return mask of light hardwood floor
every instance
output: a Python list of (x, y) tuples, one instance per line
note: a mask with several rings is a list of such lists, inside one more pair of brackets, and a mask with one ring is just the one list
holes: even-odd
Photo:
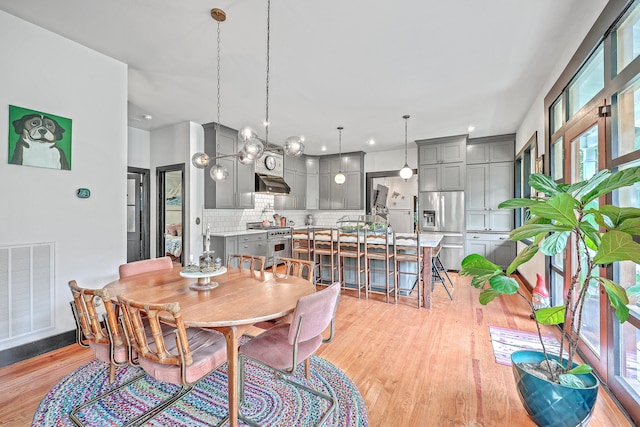
[[(510, 367), (495, 363), (488, 329), (491, 325), (533, 332), (535, 327), (522, 300), (513, 296), (483, 307), (477, 301), (478, 291), (469, 286), (468, 280), (452, 274), (455, 285), (454, 301), (450, 301), (440, 284), (436, 284), (432, 310), (416, 309), (415, 299), (402, 299), (397, 306), (384, 303), (380, 295), (375, 295), (368, 301), (357, 299), (348, 292), (343, 293), (337, 313), (335, 340), (322, 347), (318, 354), (336, 364), (357, 384), (366, 404), (370, 426), (415, 427), (468, 426), (524, 427), (535, 425), (527, 416), (517, 395)], [(0, 426), (28, 426), (40, 402), (52, 385), (80, 365), (92, 359), (92, 352), (74, 345), (0, 369)], [(632, 426), (601, 387), (595, 412), (589, 427)]]

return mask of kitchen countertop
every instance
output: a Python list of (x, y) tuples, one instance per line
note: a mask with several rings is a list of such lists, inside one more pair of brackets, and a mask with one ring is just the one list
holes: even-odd
[[(228, 237), (232, 236), (245, 235), (265, 233), (268, 231), (266, 230), (254, 229), (256, 230), (242, 230), (223, 232), (211, 232), (210, 235), (212, 237)], [(203, 237), (206, 237), (206, 233), (203, 233)]]

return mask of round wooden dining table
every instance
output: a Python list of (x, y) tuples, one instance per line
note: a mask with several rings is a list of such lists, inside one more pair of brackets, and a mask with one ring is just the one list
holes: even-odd
[(238, 338), (255, 323), (278, 318), (293, 312), (299, 298), (315, 292), (315, 287), (306, 280), (294, 277), (282, 278), (275, 277), (270, 273), (265, 273), (265, 281), (245, 269), (229, 268), (227, 272), (215, 278), (219, 285), (212, 290), (198, 291), (189, 288), (197, 282), (197, 278), (180, 277), (180, 266), (169, 270), (164, 270), (140, 274), (113, 281), (105, 286), (113, 299), (122, 294), (138, 302), (159, 303), (177, 302), (180, 306), (183, 320), (186, 326), (208, 328), (217, 330), (224, 334), (227, 346), (229, 405), (230, 426), (238, 426)]

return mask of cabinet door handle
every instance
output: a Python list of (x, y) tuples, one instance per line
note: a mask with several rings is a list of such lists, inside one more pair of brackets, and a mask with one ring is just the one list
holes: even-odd
[(473, 239), (479, 239), (479, 236), (473, 236)]

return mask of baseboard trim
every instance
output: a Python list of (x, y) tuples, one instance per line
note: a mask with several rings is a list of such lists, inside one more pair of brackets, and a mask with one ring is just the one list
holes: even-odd
[(8, 366), (17, 362), (24, 360), (67, 346), (76, 342), (76, 329), (36, 341), (12, 348), (0, 351), (0, 367)]

